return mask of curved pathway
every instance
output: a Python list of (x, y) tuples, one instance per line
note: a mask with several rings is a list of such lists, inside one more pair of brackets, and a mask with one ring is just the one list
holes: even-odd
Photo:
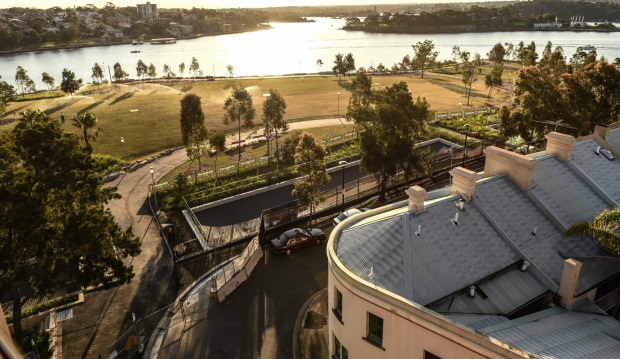
[[(63, 323), (62, 334), (62, 353), (65, 358), (96, 358), (100, 353), (103, 358), (108, 357), (115, 340), (131, 327), (132, 319), (131, 313), (135, 313), (138, 318), (144, 318), (173, 302), (177, 293), (174, 284), (171, 258), (163, 242), (156, 224), (153, 220), (147, 200), (148, 186), (152, 180), (149, 167), (154, 167), (156, 179), (169, 170), (188, 160), (186, 151), (182, 148), (168, 156), (160, 157), (133, 172), (127, 173), (108, 185), (117, 186), (121, 199), (111, 201), (108, 206), (121, 228), (126, 229), (131, 227), (134, 234), (142, 240), (142, 253), (136, 257), (128, 260), (134, 268), (135, 278), (128, 284), (91, 290), (86, 293), (84, 304), (74, 307), (74, 318)], [(337, 125), (346, 122), (344, 118), (324, 119), (289, 123), (291, 130)], [(148, 336), (163, 313), (144, 319), (146, 335)], [(227, 136), (227, 143), (235, 142), (236, 135)], [(241, 137), (247, 137), (253, 131), (246, 131)]]

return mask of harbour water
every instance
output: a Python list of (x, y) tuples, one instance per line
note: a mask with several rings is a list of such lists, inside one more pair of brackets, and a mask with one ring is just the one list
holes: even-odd
[[(432, 40), (441, 60), (450, 58), (453, 46), (459, 46), (461, 50), (481, 54), (484, 58), (495, 43), (526, 43), (535, 42), (539, 55), (548, 41), (563, 48), (566, 56), (570, 58), (580, 46), (592, 45), (596, 47), (597, 54), (611, 60), (620, 57), (620, 33), (548, 31), (441, 34), (379, 34), (339, 30), (345, 24), (343, 19), (316, 18), (316, 22), (300, 23), (273, 23), (271, 30), (203, 37), (179, 41), (175, 44), (155, 45), (150, 44), (105, 46), (63, 50), (41, 51), (0, 55), (0, 74), (3, 80), (12, 84), (17, 66), (22, 66), (36, 83), (38, 89), (45, 89), (40, 74), (47, 72), (56, 79), (56, 84), (60, 83), (62, 70), (66, 68), (72, 71), (85, 82), (91, 82), (92, 67), (97, 61), (105, 70), (108, 77), (115, 63), (119, 62), (130, 78), (136, 78), (136, 64), (140, 59), (148, 65), (153, 64), (156, 68), (159, 76), (163, 76), (163, 68), (165, 63), (179, 76), (179, 64), (184, 63), (186, 68), (183, 77), (189, 77), (188, 69), (193, 56), (197, 59), (204, 76), (227, 76), (226, 65), (234, 66), (234, 76), (263, 76), (331, 71), (336, 53), (352, 53), (357, 67), (376, 66), (380, 63), (389, 68), (408, 54), (412, 56), (412, 45), (419, 41)], [(316, 63), (319, 58), (324, 64), (319, 68)]]

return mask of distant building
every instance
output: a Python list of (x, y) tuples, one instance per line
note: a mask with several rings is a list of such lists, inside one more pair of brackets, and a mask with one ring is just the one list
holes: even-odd
[(605, 209), (620, 206), (620, 124), (607, 127), (597, 126), (593, 135), (578, 138), (554, 132), (548, 133), (546, 151), (526, 156), (491, 146), (485, 149), (486, 161), (483, 175), (458, 167), (451, 171), (451, 187), (428, 193), (418, 185), (408, 189), (409, 200), (368, 211), (346, 220), (332, 231), (327, 247), (328, 264), (329, 358), (407, 358), (411, 359), (504, 358), (617, 358), (620, 348), (619, 294), (620, 282), (620, 258), (602, 248), (592, 238), (579, 236), (566, 237), (562, 234), (572, 224), (591, 219)]
[(139, 18), (146, 20), (150, 22), (157, 19), (159, 16), (156, 4), (151, 4), (151, 3), (147, 1), (146, 4), (137, 4), (137, 13)]
[(536, 30), (554, 30), (561, 29), (562, 25), (563, 24), (555, 22), (553, 23), (534, 23), (533, 28)]

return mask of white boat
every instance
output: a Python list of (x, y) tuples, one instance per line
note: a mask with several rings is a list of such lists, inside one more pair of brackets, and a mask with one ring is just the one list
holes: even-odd
[(592, 51), (596, 51), (596, 47), (595, 47), (591, 45), (588, 45), (584, 46), (578, 47), (578, 50), (581, 51), (585, 51), (587, 52)]
[(140, 45), (144, 43), (143, 41), (134, 39), (135, 40), (132, 40), (131, 44), (134, 45)]

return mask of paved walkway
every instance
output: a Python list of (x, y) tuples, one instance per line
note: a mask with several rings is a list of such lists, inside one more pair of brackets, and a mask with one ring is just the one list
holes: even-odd
[[(164, 245), (156, 224), (153, 220), (147, 201), (148, 187), (152, 180), (149, 170), (150, 165), (154, 168), (156, 179), (167, 171), (187, 160), (186, 150), (181, 149), (168, 156), (159, 157), (151, 163), (132, 172), (126, 174), (108, 185), (117, 186), (121, 199), (110, 202), (109, 207), (117, 222), (123, 229), (132, 228), (133, 233), (142, 240), (142, 254), (128, 261), (134, 268), (135, 277), (129, 284), (96, 289), (86, 293), (84, 303), (73, 308), (74, 318), (62, 323), (62, 353), (65, 358), (97, 358), (99, 354), (106, 359), (110, 349), (118, 337), (131, 327), (133, 312), (140, 319), (156, 313), (144, 320), (146, 336), (151, 333), (160, 317), (166, 311), (156, 312), (175, 301), (176, 295), (172, 273), (172, 260)], [(336, 118), (290, 123), (290, 130), (336, 125), (342, 122)], [(236, 136), (232, 135), (227, 138), (228, 143), (234, 141)], [(248, 131), (241, 135), (246, 137), (252, 132)]]

